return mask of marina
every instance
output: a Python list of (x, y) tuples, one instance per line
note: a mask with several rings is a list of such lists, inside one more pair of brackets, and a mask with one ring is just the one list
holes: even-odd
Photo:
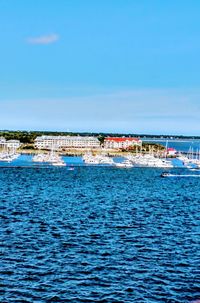
[(83, 157), (79, 156), (74, 157), (72, 156), (60, 156), (56, 153), (52, 154), (51, 152), (44, 154), (29, 155), (23, 154), (5, 155), (0, 158), (0, 167), (7, 167), (11, 166), (13, 167), (20, 166), (25, 167), (49, 167), (54, 166), (63, 167), (71, 165), (78, 166), (94, 166), (92, 167), (103, 166), (121, 168), (135, 168), (139, 167), (148, 168), (160, 168), (167, 169), (178, 168), (193, 169), (199, 170), (199, 164), (197, 160), (190, 159), (186, 157), (181, 156), (176, 158), (169, 159), (163, 158), (158, 158), (151, 155), (128, 155), (124, 157), (109, 157), (105, 155), (97, 155), (95, 156), (90, 153), (85, 154)]

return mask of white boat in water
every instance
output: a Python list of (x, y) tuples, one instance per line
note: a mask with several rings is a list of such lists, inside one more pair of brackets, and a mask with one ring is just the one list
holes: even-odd
[(0, 154), (0, 162), (11, 162), (18, 158), (19, 156), (20, 155), (16, 153), (2, 152)]
[(191, 177), (200, 178), (200, 174), (177, 174), (167, 173), (163, 173), (162, 172), (161, 177), (165, 177), (163, 178), (168, 177), (179, 177), (184, 178)]
[(144, 154), (146, 155), (139, 154), (141, 155), (130, 155), (126, 158), (129, 160), (133, 163), (134, 166), (145, 167), (149, 167), (166, 168), (172, 168), (173, 166), (172, 162), (164, 158), (157, 158), (153, 155), (149, 154)]
[(124, 160), (124, 161), (119, 163), (115, 163), (115, 166), (119, 168), (130, 168), (134, 167), (134, 166), (130, 160)]
[(38, 155), (34, 155), (32, 161), (35, 162), (49, 162), (47, 161), (48, 159), (48, 155), (46, 154), (36, 154)]
[(54, 152), (53, 147), (52, 150), (48, 153), (41, 153), (34, 156), (32, 160), (33, 162), (42, 163), (48, 163), (54, 166), (66, 166), (66, 164), (58, 154)]
[(59, 161), (57, 162), (53, 162), (52, 164), (53, 166), (57, 166), (61, 167), (66, 166), (66, 163), (63, 161)]
[(187, 155), (178, 154), (180, 155), (176, 158), (181, 161), (184, 166), (185, 167), (190, 169), (193, 168), (200, 168), (200, 151), (197, 149), (195, 153), (193, 152), (193, 148), (190, 147), (188, 152)]
[(90, 152), (86, 153), (83, 157), (83, 159), (84, 163), (92, 165), (105, 164), (113, 165), (114, 163), (113, 159), (107, 156), (102, 154), (100, 155), (93, 155), (91, 154), (93, 153)]

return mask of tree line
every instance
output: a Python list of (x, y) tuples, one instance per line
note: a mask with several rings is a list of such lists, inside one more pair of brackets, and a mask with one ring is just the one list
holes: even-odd
[[(4, 137), (7, 140), (20, 140), (20, 142), (27, 144), (33, 144), (36, 137), (39, 136), (45, 135), (58, 136), (79, 136), (77, 135), (86, 136), (94, 136), (98, 137), (101, 143), (103, 142), (105, 137), (109, 136), (110, 137), (135, 137), (143, 139), (153, 138), (158, 139), (162, 138), (163, 139), (170, 139), (170, 136), (158, 135), (133, 134), (129, 133), (128, 134), (120, 133), (105, 133), (99, 132), (101, 133), (93, 132), (80, 132), (82, 133), (74, 132), (67, 132), (45, 131), (13, 131), (4, 130), (0, 131), (0, 137)], [(173, 138), (178, 139), (200, 139), (200, 136), (191, 137), (189, 136), (173, 136)]]

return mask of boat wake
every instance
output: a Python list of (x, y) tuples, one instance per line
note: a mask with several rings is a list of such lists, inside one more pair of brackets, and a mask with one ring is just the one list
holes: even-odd
[(180, 178), (185, 177), (187, 177), (185, 178), (190, 177), (195, 177), (200, 178), (200, 174), (175, 174), (167, 173), (163, 173), (162, 172), (161, 177), (165, 177), (163, 178), (168, 177), (182, 177)]

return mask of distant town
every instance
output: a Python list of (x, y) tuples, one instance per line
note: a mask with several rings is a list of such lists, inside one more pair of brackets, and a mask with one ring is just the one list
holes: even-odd
[(131, 134), (121, 134), (99, 133), (85, 133), (77, 134), (79, 133), (56, 132), (43, 132), (13, 131), (0, 131), (0, 150), (20, 150), (21, 153), (37, 153), (43, 150), (52, 150), (57, 151), (63, 154), (73, 155), (77, 154), (84, 154), (86, 149), (91, 149), (96, 153), (103, 151), (110, 153), (130, 152), (139, 151), (143, 151), (147, 152), (153, 148), (154, 151), (163, 151), (164, 146), (155, 142), (147, 142), (143, 141), (141, 137), (137, 135)]
[(166, 140), (185, 140), (183, 139), (191, 140), (200, 139), (200, 136), (196, 136), (174, 135), (162, 135), (148, 134), (126, 133), (113, 133), (105, 132), (107, 133), (98, 132), (100, 133), (94, 132), (68, 132), (46, 131), (18, 131), (4, 130), (0, 130), (0, 137), (4, 137), (7, 140), (18, 140), (22, 143), (26, 143), (33, 144), (36, 137), (43, 136), (75, 136), (88, 137), (88, 136), (100, 138), (111, 137), (132, 137), (137, 138), (143, 140), (151, 139)]
[[(74, 133), (40, 132), (0, 132), (0, 161), (7, 162), (11, 162), (23, 154), (32, 155), (32, 161), (37, 163), (41, 162), (48, 163), (54, 163), (51, 165), (63, 166), (67, 166), (63, 161), (62, 156), (80, 156), (86, 164), (100, 164), (104, 163), (117, 165), (112, 158), (117, 157), (128, 158), (124, 161), (131, 161), (138, 165), (153, 167), (173, 167), (172, 163), (166, 161), (166, 158), (178, 158), (184, 163), (192, 162), (194, 165), (194, 158), (199, 161), (199, 150), (195, 150), (191, 147), (187, 156), (183, 156), (173, 147), (169, 147), (168, 144), (170, 140), (181, 140), (181, 143), (192, 138), (181, 138), (167, 137), (149, 138), (128, 134), (91, 134), (87, 133), (81, 134)], [(133, 163), (128, 163), (126, 162), (118, 165), (129, 167), (133, 167)], [(195, 162), (195, 165), (200, 164)]]
[(138, 138), (132, 137), (118, 137), (88, 136), (84, 136), (78, 135), (74, 136), (66, 135), (43, 135), (32, 138), (26, 141), (22, 137), (23, 141), (16, 139), (8, 139), (2, 135), (0, 138), (0, 149), (18, 149), (47, 150), (64, 151), (68, 149), (94, 149), (98, 150), (103, 148), (107, 150), (129, 150), (135, 147), (142, 147), (142, 140)]
[(0, 150), (18, 150), (22, 153), (37, 153), (43, 150), (44, 151), (52, 150), (60, 152), (62, 154), (75, 155), (84, 154), (85, 150), (88, 149), (92, 150), (97, 153), (104, 151), (113, 155), (123, 152), (135, 152), (139, 151), (148, 152), (153, 150), (155, 152), (162, 152), (165, 148), (165, 143), (162, 141), (171, 140), (192, 140), (199, 139), (200, 137), (179, 136), (149, 135), (127, 134), (115, 133), (117, 134), (109, 133), (83, 133), (40, 131), (14, 131), (2, 130), (0, 133)]

